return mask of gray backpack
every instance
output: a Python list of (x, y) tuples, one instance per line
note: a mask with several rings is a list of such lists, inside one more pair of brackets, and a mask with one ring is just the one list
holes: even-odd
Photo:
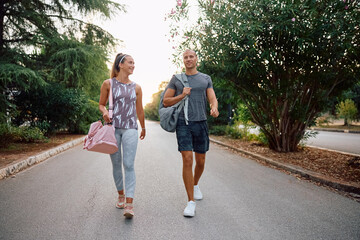
[[(160, 126), (166, 131), (171, 132), (175, 132), (178, 119), (180, 113), (183, 108), (184, 108), (185, 119), (187, 124), (188, 118), (188, 96), (187, 96), (183, 99), (177, 103), (173, 105), (168, 107), (164, 107), (163, 104), (163, 98), (167, 88), (161, 93), (160, 100), (159, 108)], [(175, 76), (185, 87), (189, 87), (189, 84), (186, 76), (184, 72), (180, 74), (176, 74)]]

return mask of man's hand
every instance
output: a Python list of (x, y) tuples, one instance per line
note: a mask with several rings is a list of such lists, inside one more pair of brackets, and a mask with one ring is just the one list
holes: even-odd
[(215, 118), (219, 116), (219, 113), (217, 108), (216, 107), (212, 107), (210, 111), (210, 115)]
[(182, 94), (183, 96), (184, 97), (188, 95), (190, 95), (191, 91), (191, 88), (189, 87), (184, 87), (183, 90)]

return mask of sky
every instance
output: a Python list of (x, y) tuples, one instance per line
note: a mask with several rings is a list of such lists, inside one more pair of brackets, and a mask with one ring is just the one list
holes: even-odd
[(163, 81), (169, 81), (174, 73), (180, 70), (172, 62), (172, 46), (166, 35), (169, 31), (169, 22), (164, 21), (166, 14), (171, 12), (171, 9), (176, 6), (176, 0), (155, 0), (151, 1), (131, 0), (119, 0), (118, 2), (126, 5), (127, 13), (120, 13), (111, 20), (96, 23), (109, 32), (115, 37), (123, 41), (123, 42), (110, 57), (111, 62), (115, 59), (116, 54), (120, 52), (131, 55), (134, 59), (135, 63), (135, 68), (134, 73), (130, 76), (130, 80), (134, 81), (142, 87), (143, 95), (143, 105), (151, 101), (153, 93), (158, 91), (159, 84)]

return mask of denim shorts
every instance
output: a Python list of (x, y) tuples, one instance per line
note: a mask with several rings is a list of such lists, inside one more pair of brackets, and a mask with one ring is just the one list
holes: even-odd
[(184, 119), (180, 118), (179, 117), (176, 129), (176, 133), (178, 145), (178, 151), (193, 151), (197, 153), (206, 153), (209, 149), (209, 143), (208, 126), (206, 120), (202, 121), (189, 121), (187, 126)]

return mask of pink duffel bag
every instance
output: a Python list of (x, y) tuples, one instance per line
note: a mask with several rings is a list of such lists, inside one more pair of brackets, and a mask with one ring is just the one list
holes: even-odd
[(105, 125), (103, 126), (101, 121), (98, 121), (91, 124), (89, 132), (84, 141), (84, 149), (97, 152), (110, 154), (114, 153), (118, 151), (117, 142), (115, 136), (115, 130), (113, 126), (111, 125)]
[[(117, 142), (115, 136), (115, 128), (110, 124), (105, 124), (104, 127), (102, 123), (99, 119), (99, 121), (92, 123), (89, 130), (88, 134), (84, 140), (84, 146), (83, 148), (89, 151), (99, 152), (101, 153), (112, 154), (118, 151)], [(113, 107), (112, 90), (112, 83), (109, 79), (110, 83), (109, 104), (109, 117), (112, 118)]]

